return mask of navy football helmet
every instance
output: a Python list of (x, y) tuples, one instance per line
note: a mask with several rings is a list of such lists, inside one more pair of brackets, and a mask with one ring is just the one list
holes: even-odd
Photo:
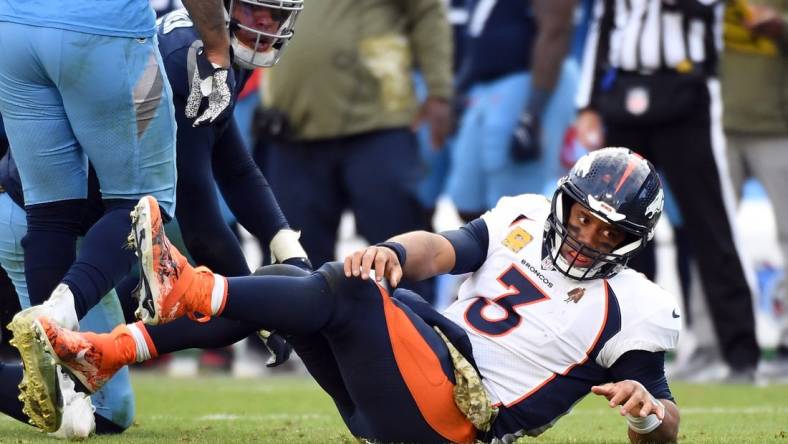
[(293, 28), (298, 15), (303, 8), (303, 0), (225, 0), (227, 11), (227, 24), (229, 28), (235, 63), (244, 68), (269, 67), (274, 65), (278, 60), (285, 46), (294, 34)]
[[(612, 277), (622, 269), (630, 259), (653, 238), (655, 228), (663, 209), (664, 195), (660, 179), (651, 163), (642, 157), (626, 148), (604, 148), (590, 153), (580, 158), (566, 176), (559, 180), (558, 187), (553, 197), (551, 211), (546, 221), (543, 239), (543, 251), (558, 271), (571, 278), (582, 280)], [(581, 243), (570, 234), (566, 222), (571, 207), (576, 201), (599, 219), (612, 225), (627, 234), (625, 240), (608, 253), (601, 252)], [(578, 267), (575, 259), (570, 261), (561, 254), (561, 248), (567, 244), (578, 253), (592, 260), (588, 267)]]

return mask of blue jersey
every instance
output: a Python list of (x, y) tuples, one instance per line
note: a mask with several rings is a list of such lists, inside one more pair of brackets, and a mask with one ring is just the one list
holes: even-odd
[(29, 0), (22, 1), (8, 0), (0, 0), (0, 21), (5, 21), (28, 25), (48, 27), (99, 35), (123, 37), (151, 37), (155, 31), (155, 14), (148, 0)]
[(529, 70), (531, 65), (531, 53), (536, 31), (535, 19), (529, 2), (522, 0), (468, 0), (467, 10), (469, 15), (463, 47), (463, 59), (458, 76), (458, 87), (462, 92), (474, 83), (494, 80), (512, 73)]

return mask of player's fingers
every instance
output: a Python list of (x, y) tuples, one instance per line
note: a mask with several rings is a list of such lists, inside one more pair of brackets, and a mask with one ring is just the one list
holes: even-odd
[(614, 384), (610, 383), (606, 383), (606, 384), (595, 386), (592, 387), (591, 390), (594, 394), (607, 397), (609, 399), (610, 394), (614, 385)]
[(608, 398), (610, 407), (614, 407), (620, 405), (628, 399), (630, 393), (619, 385), (614, 388), (612, 396)]
[(385, 275), (388, 258), (385, 254), (379, 253), (375, 255), (374, 262), (375, 275), (376, 281), (381, 281)]
[(659, 417), (660, 412), (657, 404), (650, 399), (643, 400), (643, 402), (639, 412), (639, 416), (644, 417), (650, 414), (654, 413)]
[(360, 276), (361, 272), (361, 265), (362, 257), (364, 253), (364, 250), (358, 250), (352, 254), (351, 267), (352, 276), (356, 277)]
[(361, 278), (366, 280), (369, 276), (369, 272), (373, 269), (376, 253), (375, 247), (368, 247), (364, 252), (362, 256), (361, 263)]
[(640, 408), (642, 404), (642, 398), (636, 395), (629, 397), (622, 407), (621, 412), (622, 415), (631, 414), (634, 416), (646, 416), (644, 415), (640, 415)]
[(393, 287), (397, 287), (402, 277), (402, 270), (401, 265), (397, 262), (393, 261), (389, 261), (388, 266), (387, 275), (389, 283)]
[(650, 414), (656, 414), (658, 419), (663, 420), (665, 414), (665, 410), (664, 406), (656, 402), (653, 398), (649, 397), (649, 399), (644, 402), (641, 411), (641, 416), (645, 417)]

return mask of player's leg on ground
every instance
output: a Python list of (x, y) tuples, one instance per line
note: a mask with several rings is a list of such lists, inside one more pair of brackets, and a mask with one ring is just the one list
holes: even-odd
[[(304, 335), (320, 331), (332, 351), (353, 408), (343, 412), (343, 418), (354, 435), (389, 442), (437, 442), (467, 439), (472, 428), (456, 409), (452, 393), (452, 367), (446, 346), (433, 330), (407, 308), (398, 303), (372, 282), (345, 278), (339, 262), (324, 265), (317, 273), (305, 278), (257, 277), (228, 279), (228, 295), (223, 317), (255, 320), (280, 332)], [(437, 383), (428, 390), (418, 390), (425, 378), (436, 378)], [(317, 303), (327, 308), (322, 315), (307, 319)], [(293, 324), (293, 319), (300, 319), (300, 325)]]
[[(346, 418), (351, 431), (358, 435), (386, 441), (423, 441), (466, 440), (468, 436), (456, 433), (472, 433), (472, 427), (457, 409), (453, 399), (448, 351), (437, 335), (420, 319), (408, 316), (371, 282), (345, 278), (339, 263), (328, 264), (308, 277), (260, 276), (225, 278), (203, 269), (192, 269), (164, 236), (155, 200), (145, 197), (136, 208), (134, 228), (137, 250), (143, 265), (143, 276), (148, 282), (144, 286), (153, 302), (153, 314), (147, 317), (154, 322), (166, 322), (189, 313), (220, 314), (227, 318), (256, 323), (262, 327), (285, 334), (305, 336), (320, 333), (326, 337), (336, 358), (345, 383), (356, 407), (351, 418)], [(397, 405), (399, 413), (395, 419), (383, 405)], [(430, 381), (428, 389), (408, 391), (408, 387), (420, 387), (426, 379)], [(371, 368), (376, 377), (365, 378)]]

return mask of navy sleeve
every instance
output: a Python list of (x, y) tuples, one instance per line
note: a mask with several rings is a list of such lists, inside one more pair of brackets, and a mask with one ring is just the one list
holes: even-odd
[(489, 236), (486, 224), (483, 219), (479, 218), (468, 223), (462, 227), (456, 230), (445, 231), (440, 234), (446, 238), (452, 245), (455, 251), (456, 260), (454, 267), (450, 273), (453, 274), (460, 274), (472, 272), (478, 270), (486, 259), (489, 240)]
[(665, 352), (651, 352), (640, 350), (633, 350), (622, 355), (609, 370), (613, 381), (617, 382), (628, 379), (638, 381), (657, 399), (666, 399), (674, 401), (666, 379), (664, 370)]
[(279, 230), (290, 227), (269, 184), (250, 154), (243, 141), (235, 119), (231, 117), (226, 128), (219, 137), (214, 147), (212, 160), (214, 176), (221, 189), (223, 196), (241, 225), (262, 242), (268, 244)]
[(171, 52), (163, 57), (163, 61), (167, 77), (174, 95), (186, 98), (189, 92), (190, 83), (188, 78), (187, 61), (189, 46), (185, 46)]

